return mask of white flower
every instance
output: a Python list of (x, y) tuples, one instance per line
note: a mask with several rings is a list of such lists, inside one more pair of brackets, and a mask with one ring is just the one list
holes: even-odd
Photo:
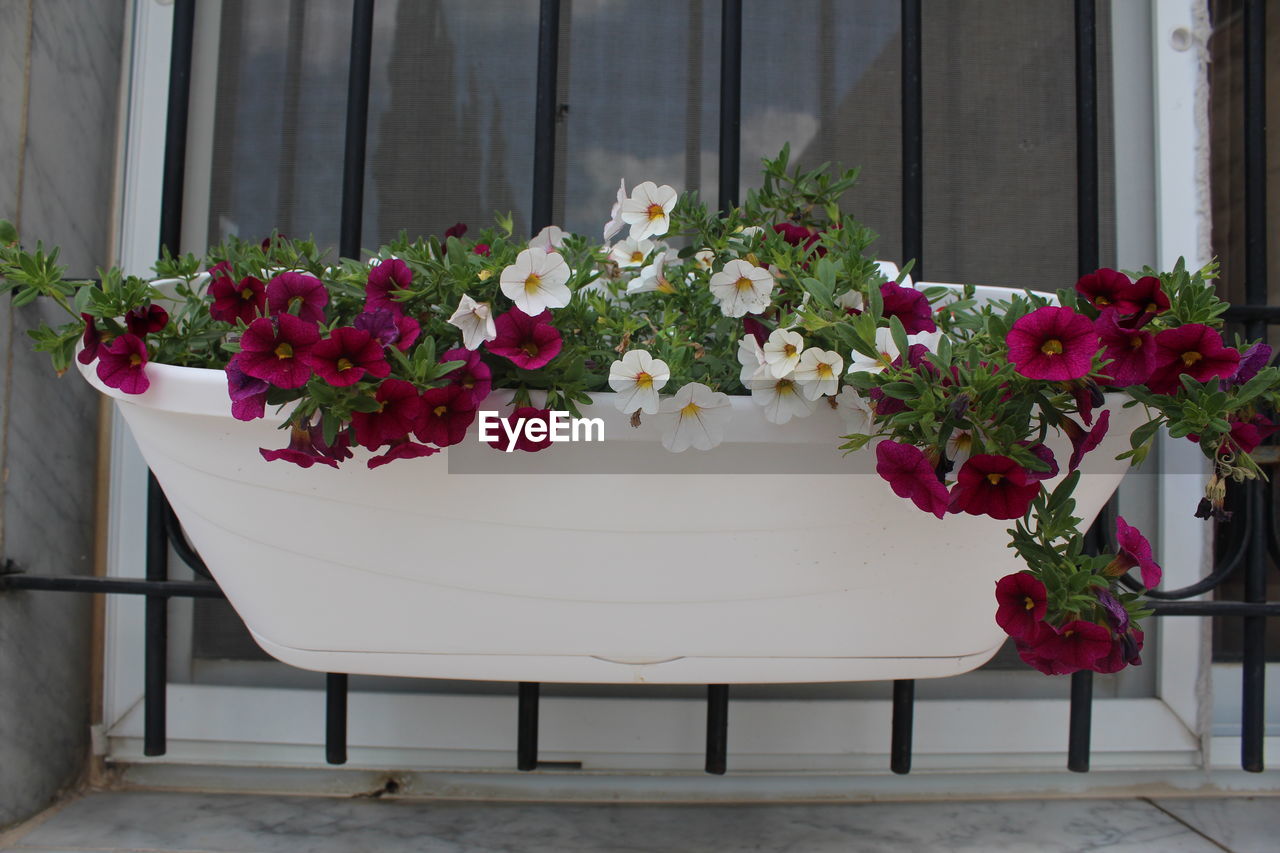
[(763, 227), (759, 226), (750, 226), (740, 228), (735, 235), (738, 238), (745, 241), (759, 234), (763, 233)]
[(861, 311), (864, 304), (863, 294), (859, 291), (850, 289), (839, 296), (835, 300), (835, 305), (846, 312), (857, 311)]
[(754, 266), (745, 260), (736, 259), (728, 262), (721, 272), (711, 275), (710, 290), (720, 305), (723, 315), (731, 317), (741, 317), (748, 313), (761, 313), (768, 307), (774, 283), (773, 276), (765, 269)]
[(620, 215), (622, 203), (628, 198), (625, 186), (625, 179), (621, 179), (617, 199), (610, 211), (610, 219), (605, 225), (603, 231), (603, 238), (606, 245), (620, 231), (624, 223)]
[(752, 397), (755, 403), (764, 407), (764, 417), (770, 422), (776, 424), (785, 424), (795, 417), (806, 417), (813, 412), (815, 403), (805, 398), (794, 380), (789, 378), (778, 378), (762, 383), (758, 383), (752, 389)]
[(681, 452), (690, 447), (702, 450), (709, 450), (722, 442), (724, 437), (724, 427), (732, 414), (732, 405), (727, 395), (713, 391), (702, 383), (691, 382), (682, 387), (676, 394), (661, 403), (659, 411), (662, 422), (662, 444), (670, 451)]
[[(875, 346), (879, 354), (878, 358), (872, 359), (856, 351), (851, 352), (851, 362), (847, 373), (862, 372), (878, 373), (890, 366), (900, 353), (888, 328), (877, 328)], [(941, 332), (910, 334), (907, 339), (909, 345), (922, 344), (932, 352), (941, 338)]]
[(771, 379), (764, 352), (757, 339), (753, 335), (747, 334), (739, 341), (737, 358), (742, 366), (740, 373), (740, 382), (748, 389), (754, 388), (756, 383), (768, 383)]
[(643, 267), (637, 277), (628, 282), (626, 293), (631, 294), (661, 290), (669, 292), (674, 292), (663, 276), (664, 265), (678, 258), (678, 253), (674, 250), (668, 250), (658, 254), (652, 263)]
[(528, 242), (529, 249), (542, 249), (546, 252), (550, 253), (560, 248), (563, 244), (566, 234), (564, 230), (554, 224), (545, 227)]
[(673, 187), (666, 185), (659, 187), (649, 180), (635, 187), (630, 197), (621, 202), (620, 213), (622, 221), (631, 225), (630, 238), (638, 240), (653, 236), (661, 236), (667, 233), (670, 223), (669, 216), (677, 201), (677, 193)]
[(710, 249), (703, 249), (695, 252), (694, 257), (697, 267), (701, 270), (710, 272), (715, 258), (715, 253)]
[(478, 303), (469, 295), (463, 294), (457, 309), (447, 321), (462, 330), (464, 347), (470, 350), (475, 350), (483, 343), (497, 338), (496, 328), (489, 303), (485, 302)]
[(837, 411), (844, 421), (850, 433), (869, 434), (872, 428), (873, 410), (869, 402), (859, 394), (857, 390), (851, 385), (846, 384), (835, 399), (837, 403)]
[(805, 342), (799, 333), (782, 329), (776, 329), (770, 335), (763, 347), (765, 361), (769, 366), (772, 377), (779, 379), (789, 376), (799, 363)]
[(610, 368), (609, 385), (619, 395), (616, 401), (617, 408), (627, 415), (638, 410), (648, 414), (658, 413), (659, 407), (659, 390), (666, 384), (670, 377), (669, 367), (664, 361), (654, 358), (645, 350), (630, 350), (623, 355), (621, 360), (613, 362)]
[(832, 396), (837, 393), (839, 380), (843, 367), (843, 358), (835, 351), (825, 351), (812, 346), (803, 352), (792, 376), (800, 386), (802, 392), (807, 399), (815, 401), (822, 396)]
[(955, 430), (950, 434), (946, 446), (946, 454), (956, 468), (962, 465), (971, 456), (973, 447), (973, 438), (970, 431), (962, 430)]
[(641, 266), (649, 255), (655, 248), (657, 244), (649, 240), (638, 240), (627, 238), (613, 246), (610, 252), (610, 259), (621, 268), (637, 268)]
[(548, 308), (560, 308), (567, 305), (571, 297), (571, 292), (566, 285), (570, 272), (564, 258), (556, 252), (545, 252), (540, 249), (527, 249), (520, 252), (514, 263), (504, 269), (500, 277), (501, 291), (516, 304), (519, 309), (529, 316), (536, 316)]

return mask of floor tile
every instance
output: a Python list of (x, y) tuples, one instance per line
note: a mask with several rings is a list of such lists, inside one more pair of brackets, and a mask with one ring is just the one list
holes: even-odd
[(1157, 805), (1235, 853), (1274, 853), (1280, 849), (1280, 797), (1234, 797), (1230, 798), (1174, 798), (1153, 800)]

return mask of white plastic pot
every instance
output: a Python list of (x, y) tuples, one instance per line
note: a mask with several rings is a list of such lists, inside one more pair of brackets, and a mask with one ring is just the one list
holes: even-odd
[[(151, 364), (151, 390), (131, 397), (102, 386), (92, 368), (81, 368), (89, 382), (114, 398), (187, 533), (261, 647), (283, 662), (313, 670), (402, 676), (558, 682), (744, 683), (841, 681), (936, 677), (963, 673), (989, 660), (1005, 638), (994, 622), (994, 581), (1019, 567), (1004, 531), (1013, 523), (966, 515), (935, 519), (896, 496), (874, 471), (874, 450), (843, 456), (838, 446), (844, 423), (828, 406), (782, 427), (767, 423), (750, 398), (735, 398), (724, 444), (712, 451), (667, 452), (651, 419), (634, 430), (603, 393), (582, 414), (605, 419), (604, 444), (557, 444), (539, 453), (500, 453), (477, 440), (475, 425), (463, 442), (437, 455), (368, 470), (358, 457), (337, 470), (263, 461), (257, 449), (283, 447), (289, 438), (274, 419), (244, 423), (231, 419), (223, 372)], [(1128, 464), (1115, 461), (1139, 415), (1119, 407), (1113, 398), (1111, 436), (1090, 457), (1077, 495), (1079, 516), (1092, 519), (1120, 482)], [(1061, 437), (1050, 445), (1064, 463), (1070, 447)]]

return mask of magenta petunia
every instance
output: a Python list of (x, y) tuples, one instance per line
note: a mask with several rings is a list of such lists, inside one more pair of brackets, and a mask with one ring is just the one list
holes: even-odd
[(239, 362), (242, 355), (238, 354), (231, 358), (225, 369), (229, 396), (232, 402), (232, 414), (237, 420), (248, 421), (263, 417), (265, 413), (267, 393), (270, 387), (269, 383), (262, 379), (250, 376), (243, 371)]
[(1104, 674), (1117, 672), (1129, 665), (1138, 665), (1142, 663), (1140, 655), (1144, 640), (1144, 632), (1135, 627), (1114, 635), (1111, 647), (1107, 654), (1097, 659), (1090, 668), (1096, 672)]
[(1020, 571), (1001, 578), (996, 584), (996, 596), (998, 607), (995, 619), (998, 625), (1013, 639), (1025, 641), (1034, 636), (1037, 625), (1043, 621), (1047, 610), (1047, 593), (1044, 584), (1030, 572)]
[(336, 469), (338, 465), (337, 459), (325, 454), (316, 446), (312, 430), (295, 425), (291, 429), (290, 442), (286, 448), (271, 450), (259, 448), (260, 455), (267, 461), (286, 461), (308, 469), (317, 463), (328, 465)]
[(394, 444), (382, 455), (370, 458), (367, 463), (368, 468), (373, 469), (397, 460), (426, 457), (438, 453), (440, 449), (406, 440)]
[(879, 287), (883, 304), (883, 314), (884, 318), (895, 317), (899, 319), (908, 335), (924, 332), (933, 332), (937, 329), (932, 310), (924, 293), (915, 289), (891, 282), (887, 282)]
[(1099, 339), (1089, 318), (1069, 308), (1046, 306), (1033, 311), (1015, 321), (1006, 338), (1009, 361), (1014, 364), (1018, 373), (1029, 378), (1042, 380), (1065, 381), (1082, 378), (1090, 372), (1093, 359), (1099, 348)]
[(209, 287), (209, 293), (214, 299), (209, 308), (210, 315), (213, 319), (233, 324), (239, 321), (248, 324), (263, 315), (266, 304), (266, 285), (256, 277), (248, 276), (237, 282), (228, 275), (214, 278)]
[(442, 448), (459, 443), (476, 417), (477, 411), (470, 394), (456, 384), (427, 390), (422, 396), (422, 409), (414, 432), (420, 441)]
[(993, 454), (979, 454), (968, 459), (960, 469), (955, 487), (951, 491), (949, 510), (954, 513), (962, 512), (974, 515), (986, 515), (996, 519), (1007, 520), (1023, 517), (1041, 488), (1038, 480), (1029, 477), (1027, 471), (1010, 457)]
[(421, 326), (417, 320), (407, 315), (401, 315), (396, 318), (396, 323), (399, 333), (399, 337), (396, 343), (396, 348), (403, 352), (409, 351), (421, 335)]
[(306, 362), (318, 376), (331, 386), (342, 387), (353, 385), (368, 375), (375, 378), (384, 378), (390, 374), (390, 366), (385, 357), (383, 347), (366, 331), (350, 327), (339, 327), (332, 330), (329, 337), (316, 343), (305, 356)]
[(1149, 589), (1156, 587), (1162, 579), (1162, 568), (1154, 561), (1150, 543), (1138, 529), (1127, 524), (1122, 517), (1117, 517), (1116, 530), (1118, 553), (1103, 571), (1110, 577), (1119, 577), (1135, 567), (1139, 568), (1143, 586)]
[(162, 330), (167, 324), (169, 320), (168, 312), (161, 305), (149, 304), (149, 305), (131, 310), (124, 316), (127, 331), (131, 334), (141, 337)]
[(82, 341), (82, 348), (76, 359), (83, 365), (89, 365), (96, 359), (102, 342), (101, 333), (96, 324), (96, 320), (92, 315), (81, 313), (81, 318), (85, 325)]
[(1232, 443), (1242, 452), (1251, 453), (1264, 441), (1277, 431), (1280, 427), (1262, 414), (1255, 414), (1249, 421), (1239, 420), (1231, 420), (1230, 438)]
[(475, 408), (489, 395), (491, 388), (491, 370), (482, 360), (479, 352), (460, 348), (445, 351), (441, 357), (440, 362), (463, 361), (462, 365), (444, 376), (452, 385), (456, 385), (469, 395)]
[(1115, 307), (1124, 301), (1124, 294), (1133, 284), (1127, 276), (1111, 268), (1102, 268), (1083, 276), (1075, 283), (1075, 290), (1097, 309), (1102, 310)]
[(263, 379), (280, 388), (290, 389), (300, 387), (311, 378), (312, 369), (306, 358), (311, 349), (320, 339), (319, 331), (315, 324), (289, 314), (280, 314), (272, 318), (260, 318), (251, 323), (241, 337), (240, 367), (249, 376)]
[(491, 253), (491, 248), (489, 244), (483, 243), (478, 243), (472, 248), (472, 253), (479, 256), (488, 257)]
[(141, 394), (149, 388), (150, 381), (145, 372), (148, 356), (146, 345), (138, 336), (126, 333), (99, 347), (98, 352), (97, 376), (106, 385), (128, 394)]
[(266, 292), (268, 308), (271, 315), (278, 315), (284, 313), (292, 314), (305, 321), (320, 323), (325, 321), (324, 308), (329, 302), (328, 291), (320, 280), (310, 275), (292, 271), (287, 271), (274, 276), (267, 285)]
[(1270, 361), (1272, 354), (1272, 349), (1267, 343), (1257, 342), (1243, 353), (1236, 373), (1230, 378), (1229, 382), (1234, 385), (1242, 385), (1256, 376)]
[(1149, 332), (1127, 328), (1120, 323), (1118, 310), (1107, 309), (1093, 322), (1104, 350), (1104, 359), (1110, 362), (1101, 369), (1100, 376), (1106, 384), (1116, 387), (1126, 387), (1147, 382), (1156, 366), (1156, 354), (1155, 337)]
[[(526, 452), (537, 452), (547, 448), (553, 443), (551, 437), (551, 410), (527, 406), (517, 408), (509, 415), (500, 417), (500, 420), (510, 425), (515, 429), (521, 422), (540, 421), (547, 424), (545, 437), (537, 440), (529, 439), (522, 426), (514, 443), (514, 449)], [(493, 448), (505, 452), (511, 443), (506, 426), (500, 423), (496, 429), (496, 438), (487, 442)]]
[(371, 268), (367, 279), (365, 309), (370, 310), (386, 309), (397, 315), (403, 313), (403, 305), (392, 297), (395, 292), (409, 289), (412, 283), (412, 272), (405, 262), (396, 258), (383, 260)]
[(1026, 440), (1018, 443), (1028, 448), (1030, 452), (1042, 461), (1048, 466), (1046, 470), (1037, 470), (1025, 469), (1026, 476), (1029, 481), (1042, 481), (1051, 479), (1059, 474), (1059, 467), (1052, 450), (1042, 443), (1033, 444)]
[(1068, 472), (1076, 471), (1085, 455), (1095, 449), (1103, 440), (1108, 432), (1109, 426), (1110, 410), (1103, 410), (1092, 428), (1087, 431), (1069, 417), (1063, 417), (1058, 425), (1071, 441), (1073, 450), (1068, 463)]
[(1163, 291), (1160, 280), (1154, 276), (1144, 276), (1123, 290), (1115, 307), (1122, 314), (1138, 315), (1141, 321), (1134, 325), (1143, 326), (1150, 318), (1170, 308), (1170, 299)]
[(528, 370), (540, 368), (552, 360), (561, 350), (563, 342), (559, 331), (550, 324), (551, 311), (544, 309), (539, 315), (531, 317), (518, 310), (510, 310), (495, 319), (497, 338), (484, 344), (490, 352), (509, 359), (519, 367)]
[(1146, 384), (1153, 391), (1160, 394), (1176, 394), (1181, 388), (1180, 375), (1186, 375), (1200, 383), (1212, 379), (1228, 379), (1237, 372), (1241, 358), (1237, 350), (1225, 346), (1220, 334), (1215, 330), (1203, 324), (1189, 324), (1159, 332), (1155, 337), (1156, 355), (1156, 368)]
[(388, 309), (380, 308), (373, 310), (367, 309), (355, 317), (352, 323), (353, 328), (367, 332), (375, 340), (382, 346), (388, 346), (398, 342), (400, 335), (399, 327), (396, 321), (397, 315)]
[(1112, 634), (1107, 628), (1085, 620), (1075, 620), (1055, 629), (1042, 622), (1031, 639), (1015, 644), (1022, 659), (1043, 673), (1053, 675), (1069, 674), (1082, 669), (1090, 669), (1100, 660), (1110, 653), (1112, 645)]
[(877, 445), (877, 473), (889, 483), (894, 493), (900, 497), (910, 499), (920, 509), (941, 518), (946, 514), (948, 505), (948, 494), (944, 485), (939, 481), (933, 465), (925, 454), (916, 446), (886, 439)]
[(755, 338), (758, 344), (762, 347), (767, 341), (771, 331), (768, 327), (749, 315), (743, 315), (742, 320), (743, 330), (745, 334), (749, 335)]
[(458, 222), (445, 230), (444, 235), (445, 240), (451, 237), (460, 239), (468, 232), (468, 226), (464, 223)]
[(422, 413), (421, 396), (416, 387), (407, 381), (396, 379), (387, 379), (378, 386), (375, 396), (380, 408), (373, 412), (352, 412), (352, 420), (357, 442), (368, 449), (374, 449), (406, 439), (416, 429)]

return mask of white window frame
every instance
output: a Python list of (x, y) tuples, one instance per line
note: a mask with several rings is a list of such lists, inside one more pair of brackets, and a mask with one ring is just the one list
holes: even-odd
[[(558, 774), (553, 779), (492, 773), (464, 776), (468, 790), (482, 793), (611, 791), (610, 796), (831, 796), (894, 792), (958, 794), (1047, 792), (1154, 783), (1258, 789), (1280, 786), (1276, 779), (1238, 772), (1238, 738), (1212, 735), (1206, 688), (1208, 673), (1207, 619), (1175, 617), (1161, 623), (1155, 697), (1142, 699), (1098, 699), (1093, 706), (1092, 776), (1064, 773), (1068, 711), (1066, 681), (1061, 700), (940, 700), (915, 703), (914, 775), (905, 780), (887, 775), (891, 703), (865, 700), (755, 700), (731, 704), (728, 750), (731, 770), (756, 772), (708, 783), (700, 777), (705, 711), (702, 701), (548, 698), (541, 703), (540, 757), (552, 761), (580, 760), (613, 776)], [(206, 767), (205, 782), (232, 767), (249, 764), (323, 769), (324, 700), (320, 690), (169, 684), (169, 754), (153, 760), (142, 756), (143, 602), (136, 597), (111, 596), (107, 606), (104, 724), (108, 759), (130, 765), (152, 782), (191, 784), (193, 768)], [(1201, 93), (1203, 53), (1173, 49), (1170, 34), (1181, 27), (1195, 33), (1200, 0), (1135, 0), (1113, 8), (1115, 44), (1150, 42), (1146, 63), (1154, 82), (1154, 120), (1125, 143), (1156, 151), (1151, 175), (1125, 178), (1152, 184), (1155, 198), (1154, 241), (1139, 234), (1120, 234), (1122, 247), (1155, 257), (1120, 258), (1121, 266), (1157, 260), (1167, 269), (1181, 253), (1197, 264), (1207, 255), (1207, 209), (1197, 177), (1207, 157)], [(348, 745), (352, 767), (510, 771), (514, 763), (516, 707), (512, 697), (352, 692)], [(154, 258), (158, 229), (172, 7), (154, 0), (133, 0), (129, 90), (124, 125), (119, 257), (130, 272), (145, 272)], [(114, 419), (108, 572), (113, 576), (137, 576), (144, 561), (145, 467), (119, 416)], [(1205, 574), (1209, 558), (1208, 527), (1187, 523), (1184, 498), (1204, 485), (1201, 475), (1163, 474), (1158, 485), (1159, 543), (1169, 587), (1190, 583)], [(192, 110), (186, 226), (187, 240), (202, 242), (207, 222), (209, 111)], [(1116, 91), (1116, 115), (1151, 114), (1151, 104), (1130, 88)], [(1161, 445), (1163, 471), (1185, 470), (1190, 447), (1186, 442)], [(200, 3), (199, 32), (216, 34), (220, 3)], [(207, 88), (214, 75), (200, 71), (212, 52), (205, 43), (192, 79)], [(419, 791), (450, 784), (448, 772), (424, 775)], [(1133, 67), (1133, 54), (1117, 48), (1117, 69)], [(678, 771), (658, 783), (641, 773), (661, 769)], [(193, 99), (211, 103), (212, 92), (193, 90)], [(290, 776), (284, 787), (305, 788), (309, 783)], [(361, 786), (363, 776), (327, 784)], [(1134, 217), (1119, 215), (1122, 230)]]

